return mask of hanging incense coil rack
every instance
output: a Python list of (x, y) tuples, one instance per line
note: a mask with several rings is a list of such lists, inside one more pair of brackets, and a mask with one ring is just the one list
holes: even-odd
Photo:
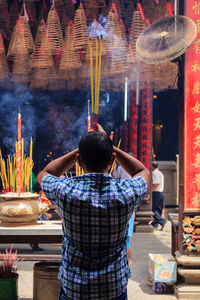
[(130, 39), (133, 55), (134, 56), (136, 56), (136, 46), (137, 38), (138, 38), (140, 34), (145, 28), (146, 27), (144, 22), (139, 11), (140, 10), (135, 10), (133, 14), (132, 24), (131, 29), (131, 34)]
[[(33, 53), (34, 49), (35, 51), (35, 46), (31, 32), (27, 21), (25, 16), (20, 16), (14, 28), (11, 40), (9, 46), (7, 55), (8, 59), (13, 60), (16, 55), (16, 51), (19, 54), (24, 52), (24, 48), (27, 48), (27, 51), (30, 53), (28, 54)], [(15, 50), (18, 49), (18, 52)]]
[(37, 48), (33, 56), (32, 63), (32, 67), (35, 68), (49, 68), (54, 67), (53, 57), (52, 56), (47, 45), (47, 41), (44, 39), (40, 47), (37, 47)]
[(63, 36), (59, 17), (55, 9), (54, 8), (49, 11), (47, 22), (47, 38), (49, 42), (48, 45), (49, 50), (50, 50), (53, 55), (58, 55), (56, 54), (61, 53), (63, 46)]
[(44, 20), (41, 20), (37, 31), (35, 43), (35, 51), (32, 60), (32, 67), (35, 68), (53, 68), (54, 66), (53, 57), (50, 51), (49, 42), (50, 44), (50, 42), (47, 36), (46, 27)]
[(59, 69), (63, 71), (70, 71), (68, 70), (78, 69), (82, 64), (81, 65), (80, 57), (74, 46), (74, 41), (75, 43), (74, 36), (74, 29), (71, 24), (69, 24), (66, 30), (65, 37), (65, 41), (64, 45), (61, 59)]
[(1, 53), (3, 54), (0, 54), (0, 81), (3, 81), (8, 79), (9, 75), (9, 70), (7, 60), (5, 53)]
[(0, 33), (0, 54), (1, 56), (4, 52), (5, 54), (5, 49), (3, 40), (2, 33)]
[(82, 6), (76, 10), (74, 18), (75, 34), (75, 44), (74, 42), (75, 49), (80, 50), (78, 49), (83, 49), (87, 46), (86, 45), (88, 38), (88, 30), (86, 20), (86, 18), (84, 14)]
[(30, 82), (30, 78), (32, 71), (29, 60), (29, 58), (28, 54), (23, 56), (22, 55), (15, 57), (13, 65), (12, 73), (11, 77), (11, 81), (13, 81), (19, 83), (28, 83)]

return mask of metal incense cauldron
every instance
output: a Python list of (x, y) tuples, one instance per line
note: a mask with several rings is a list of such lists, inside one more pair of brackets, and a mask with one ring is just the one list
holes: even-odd
[(37, 219), (45, 212), (48, 211), (48, 206), (46, 203), (42, 203), (39, 197), (39, 195), (30, 193), (31, 192), (21, 193), (19, 197), (16, 193), (12, 193), (8, 192), (10, 193), (0, 195), (0, 218), (2, 226), (19, 226), (35, 224), (37, 223)]

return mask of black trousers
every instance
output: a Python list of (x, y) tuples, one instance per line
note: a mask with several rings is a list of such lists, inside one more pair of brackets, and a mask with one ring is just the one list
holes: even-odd
[(163, 193), (154, 191), (153, 193), (152, 191), (152, 210), (154, 213), (154, 219), (152, 223), (152, 226), (156, 228), (158, 227), (158, 225), (159, 223), (162, 227), (166, 222), (166, 220), (162, 217), (162, 213), (164, 201)]

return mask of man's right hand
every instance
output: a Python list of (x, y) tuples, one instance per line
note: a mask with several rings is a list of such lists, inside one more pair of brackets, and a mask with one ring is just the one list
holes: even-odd
[(97, 124), (97, 131), (99, 132), (103, 132), (101, 133), (107, 134), (103, 128), (100, 124)]

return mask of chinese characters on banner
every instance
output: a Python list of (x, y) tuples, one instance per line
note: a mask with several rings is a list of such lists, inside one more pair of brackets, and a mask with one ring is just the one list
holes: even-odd
[(137, 159), (137, 153), (138, 135), (138, 108), (136, 104), (136, 90), (132, 90), (131, 92), (130, 105), (130, 110), (129, 129), (129, 150)]
[(185, 15), (190, 18), (196, 23), (198, 32), (197, 37), (194, 43), (186, 53), (185, 58), (185, 89), (184, 126), (184, 211), (200, 211), (200, 0), (185, 0)]
[(152, 111), (151, 106), (152, 108), (152, 93), (151, 88), (149, 82), (148, 84), (147, 82), (145, 87), (141, 92), (140, 114), (140, 141), (139, 146), (140, 144), (139, 150), (140, 148), (139, 154), (139, 158), (144, 165), (149, 169), (151, 169), (151, 134), (152, 128), (151, 115)]

